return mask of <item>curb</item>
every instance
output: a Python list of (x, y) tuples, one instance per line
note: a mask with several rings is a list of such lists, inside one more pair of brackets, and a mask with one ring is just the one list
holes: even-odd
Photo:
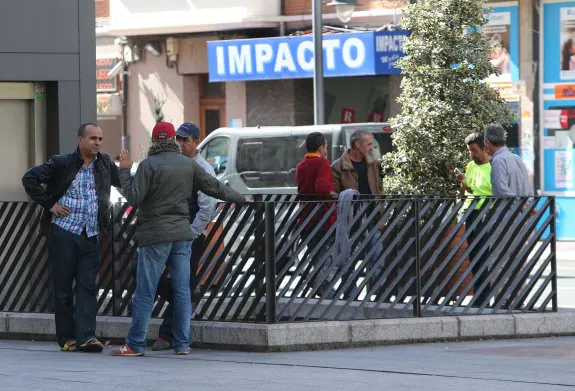
[[(222, 322), (192, 322), (192, 339), (194, 347), (249, 351), (282, 351), (309, 350), (446, 341), (492, 339), (503, 338), (526, 338), (575, 335), (575, 312), (560, 312), (554, 313), (465, 316), (346, 321), (273, 324), (257, 324)], [(0, 313), (0, 338), (55, 339), (54, 316), (50, 314), (10, 313)], [(127, 334), (131, 323), (131, 318), (111, 317), (98, 317), (96, 334), (100, 339), (121, 342)], [(161, 320), (153, 319), (150, 323), (149, 337), (154, 338), (157, 334)]]

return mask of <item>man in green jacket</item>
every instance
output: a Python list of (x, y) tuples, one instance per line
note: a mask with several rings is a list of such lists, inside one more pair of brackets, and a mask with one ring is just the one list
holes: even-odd
[(226, 186), (210, 175), (194, 161), (180, 154), (179, 147), (175, 142), (176, 132), (172, 123), (160, 122), (154, 128), (152, 134), (152, 143), (147, 158), (141, 162), (134, 177), (129, 174), (132, 164), (126, 151), (122, 151), (120, 161), (120, 178), (125, 197), (132, 206), (139, 208), (136, 238), (139, 245), (136, 289), (132, 302), (132, 325), (125, 343), (121, 348), (112, 350), (114, 356), (140, 356), (144, 354), (147, 338), (147, 333), (158, 285), (163, 269), (167, 265), (172, 281), (174, 294), (173, 347), (177, 355), (189, 354), (191, 317), (190, 270), (191, 243), (194, 236), (189, 227), (189, 215), (188, 200), (197, 189), (209, 196), (237, 204), (242, 204), (249, 201), (245, 197)]

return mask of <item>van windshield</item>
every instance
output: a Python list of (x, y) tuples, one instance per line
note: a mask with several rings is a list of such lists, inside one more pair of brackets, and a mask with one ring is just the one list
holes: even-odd
[[(237, 150), (237, 173), (249, 188), (274, 188), (297, 187), (295, 173), (297, 165), (304, 157), (307, 152), (305, 144), (307, 135), (286, 136), (241, 138), (238, 143)], [(331, 148), (332, 138), (331, 134), (326, 134), (329, 154), (327, 158), (331, 160)]]

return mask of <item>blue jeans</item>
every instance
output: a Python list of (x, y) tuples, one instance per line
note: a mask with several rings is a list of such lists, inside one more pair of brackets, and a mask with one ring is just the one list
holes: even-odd
[(167, 265), (172, 281), (172, 286), (174, 294), (173, 337), (173, 346), (176, 352), (186, 350), (190, 344), (190, 326), (192, 310), (190, 288), (190, 269), (191, 241), (180, 241), (176, 242), (165, 242), (138, 248), (137, 283), (135, 293), (132, 300), (132, 325), (125, 343), (137, 352), (144, 352), (146, 345), (149, 324), (155, 300), (158, 284), (164, 268)]

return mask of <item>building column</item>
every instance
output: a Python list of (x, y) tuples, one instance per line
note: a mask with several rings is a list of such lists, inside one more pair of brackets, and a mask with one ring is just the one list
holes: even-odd
[(519, 3), (519, 43), (520, 79), (526, 83), (527, 97), (531, 100), (533, 100), (533, 93), (536, 81), (535, 78), (534, 65), (537, 59), (534, 59), (533, 52), (533, 40), (534, 36), (533, 25), (533, 0), (521, 0)]
[[(240, 81), (242, 82), (226, 82), (226, 116), (228, 124), (232, 120), (238, 120), (241, 122), (241, 126), (244, 127), (247, 125), (247, 99), (246, 82)], [(227, 124), (223, 125), (227, 127)]]

